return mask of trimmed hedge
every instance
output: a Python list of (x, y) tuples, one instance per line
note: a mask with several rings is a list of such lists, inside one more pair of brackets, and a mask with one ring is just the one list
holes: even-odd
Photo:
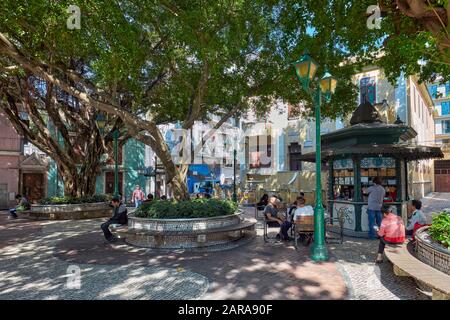
[(230, 200), (208, 199), (195, 199), (193, 200), (177, 202), (173, 201), (155, 200), (149, 203), (142, 204), (133, 214), (137, 217), (143, 218), (166, 219), (200, 218), (228, 215), (234, 214), (237, 209), (237, 204)]
[(67, 196), (61, 197), (51, 197), (45, 198), (39, 201), (39, 204), (44, 205), (48, 205), (71, 204), (75, 204), (92, 203), (107, 202), (111, 200), (111, 196), (107, 195), (103, 195), (99, 194), (99, 195), (88, 196), (78, 197), (71, 197)]
[(443, 246), (450, 249), (450, 213), (443, 212), (433, 217), (432, 223), (428, 231), (432, 239), (439, 243)]

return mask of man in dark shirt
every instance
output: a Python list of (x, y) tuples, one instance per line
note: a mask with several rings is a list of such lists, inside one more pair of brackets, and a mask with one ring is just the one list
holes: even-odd
[(264, 215), (265, 215), (267, 220), (275, 222), (279, 224), (280, 226), (280, 232), (277, 236), (277, 238), (281, 235), (282, 240), (285, 241), (289, 241), (293, 239), (288, 235), (288, 231), (289, 229), (292, 225), (292, 223), (279, 216), (277, 207), (280, 203), (280, 201), (277, 197), (273, 196), (269, 199), (269, 203), (266, 207), (264, 211)]
[(109, 229), (110, 224), (118, 224), (123, 225), (127, 224), (128, 221), (127, 210), (124, 204), (121, 203), (119, 198), (115, 197), (114, 197), (111, 202), (113, 209), (113, 216), (107, 221), (101, 225), (101, 228), (107, 241), (112, 242), (116, 242), (117, 238), (113, 235)]

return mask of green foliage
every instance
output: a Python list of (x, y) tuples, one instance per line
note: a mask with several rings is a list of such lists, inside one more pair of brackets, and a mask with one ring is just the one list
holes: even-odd
[(92, 196), (74, 197), (67, 196), (61, 197), (53, 197), (45, 198), (39, 201), (39, 204), (43, 205), (47, 205), (70, 204), (75, 204), (92, 203), (107, 202), (111, 200), (111, 196), (107, 195), (105, 195), (97, 194)]
[(237, 204), (229, 200), (207, 199), (196, 199), (194, 200), (182, 201), (178, 202), (172, 201), (156, 200), (149, 203), (145, 203), (138, 208), (134, 213), (136, 217), (146, 218), (165, 219), (199, 218), (211, 217), (234, 214), (237, 209)]
[(428, 230), (430, 235), (431, 235), (432, 239), (436, 241), (445, 247), (450, 248), (450, 214), (446, 212), (441, 213), (433, 217), (432, 224)]
[[(2, 0), (0, 28), (19, 48), (27, 56), (45, 64), (60, 65), (75, 71), (101, 91), (120, 99), (120, 104), (127, 111), (142, 116), (150, 112), (157, 123), (184, 121), (191, 112), (194, 98), (201, 91), (201, 109), (195, 120), (203, 120), (210, 114), (222, 115), (239, 104), (241, 115), (250, 109), (263, 116), (274, 105), (274, 101), (283, 101), (294, 105), (307, 101), (305, 116), (312, 116), (312, 99), (302, 90), (291, 63), (300, 57), (306, 48), (320, 64), (317, 75), (321, 77), (326, 67), (338, 80), (338, 86), (330, 102), (323, 105), (322, 116), (330, 118), (344, 116), (356, 108), (357, 92), (351, 76), (365, 65), (376, 64), (383, 68), (389, 80), (394, 84), (400, 75), (420, 74), (422, 80), (432, 80), (437, 72), (449, 81), (448, 63), (444, 63), (449, 51), (439, 50), (439, 37), (420, 27), (420, 23), (394, 8), (387, 10), (379, 29), (368, 29), (366, 9), (378, 2), (371, 0), (303, 0), (264, 0), (242, 1), (223, 0), (213, 1), (194, 0), (166, 1), (142, 0), (113, 2), (106, 0), (68, 0), (52, 1), (32, 0), (28, 1)], [(81, 30), (69, 30), (66, 26), (68, 6), (76, 4), (81, 8)], [(0, 68), (11, 66), (11, 60), (0, 57)], [(449, 1), (433, 1), (435, 6), (445, 7)], [(207, 69), (206, 83), (201, 86), (202, 72)], [(66, 78), (62, 71), (52, 70), (61, 80)], [(428, 62), (424, 67), (417, 63), (419, 58)], [(379, 3), (390, 5), (393, 1), (380, 1)], [(83, 84), (75, 84), (79, 89)]]

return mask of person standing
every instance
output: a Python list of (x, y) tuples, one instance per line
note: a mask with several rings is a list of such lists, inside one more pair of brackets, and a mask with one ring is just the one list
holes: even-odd
[(136, 185), (132, 195), (132, 202), (134, 202), (136, 208), (137, 208), (141, 205), (145, 198), (144, 192), (141, 189), (139, 185)]
[(368, 197), (368, 205), (367, 209), (369, 226), (369, 239), (376, 239), (377, 237), (375, 226), (376, 225), (380, 227), (382, 219), (381, 209), (383, 205), (383, 201), (385, 196), (385, 190), (381, 184), (381, 180), (379, 177), (375, 177), (373, 180), (374, 185), (368, 188), (365, 193)]

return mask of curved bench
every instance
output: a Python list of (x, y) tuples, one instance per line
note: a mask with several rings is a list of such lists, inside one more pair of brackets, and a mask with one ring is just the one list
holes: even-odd
[(398, 276), (405, 276), (414, 278), (418, 283), (422, 283), (431, 288), (432, 288), (432, 300), (450, 300), (450, 276), (420, 261), (412, 254), (413, 246), (412, 242), (399, 245), (386, 245), (385, 252), (386, 257), (390, 260), (393, 265), (394, 274)]
[[(252, 237), (255, 235), (255, 221), (245, 220), (237, 225), (211, 229), (186, 231), (156, 231), (131, 228), (125, 225), (110, 225), (111, 232), (118, 238), (124, 239), (126, 243), (140, 247), (176, 249), (183, 248), (208, 247), (232, 241), (236, 241), (249, 236)], [(177, 244), (184, 243), (181, 247)]]

